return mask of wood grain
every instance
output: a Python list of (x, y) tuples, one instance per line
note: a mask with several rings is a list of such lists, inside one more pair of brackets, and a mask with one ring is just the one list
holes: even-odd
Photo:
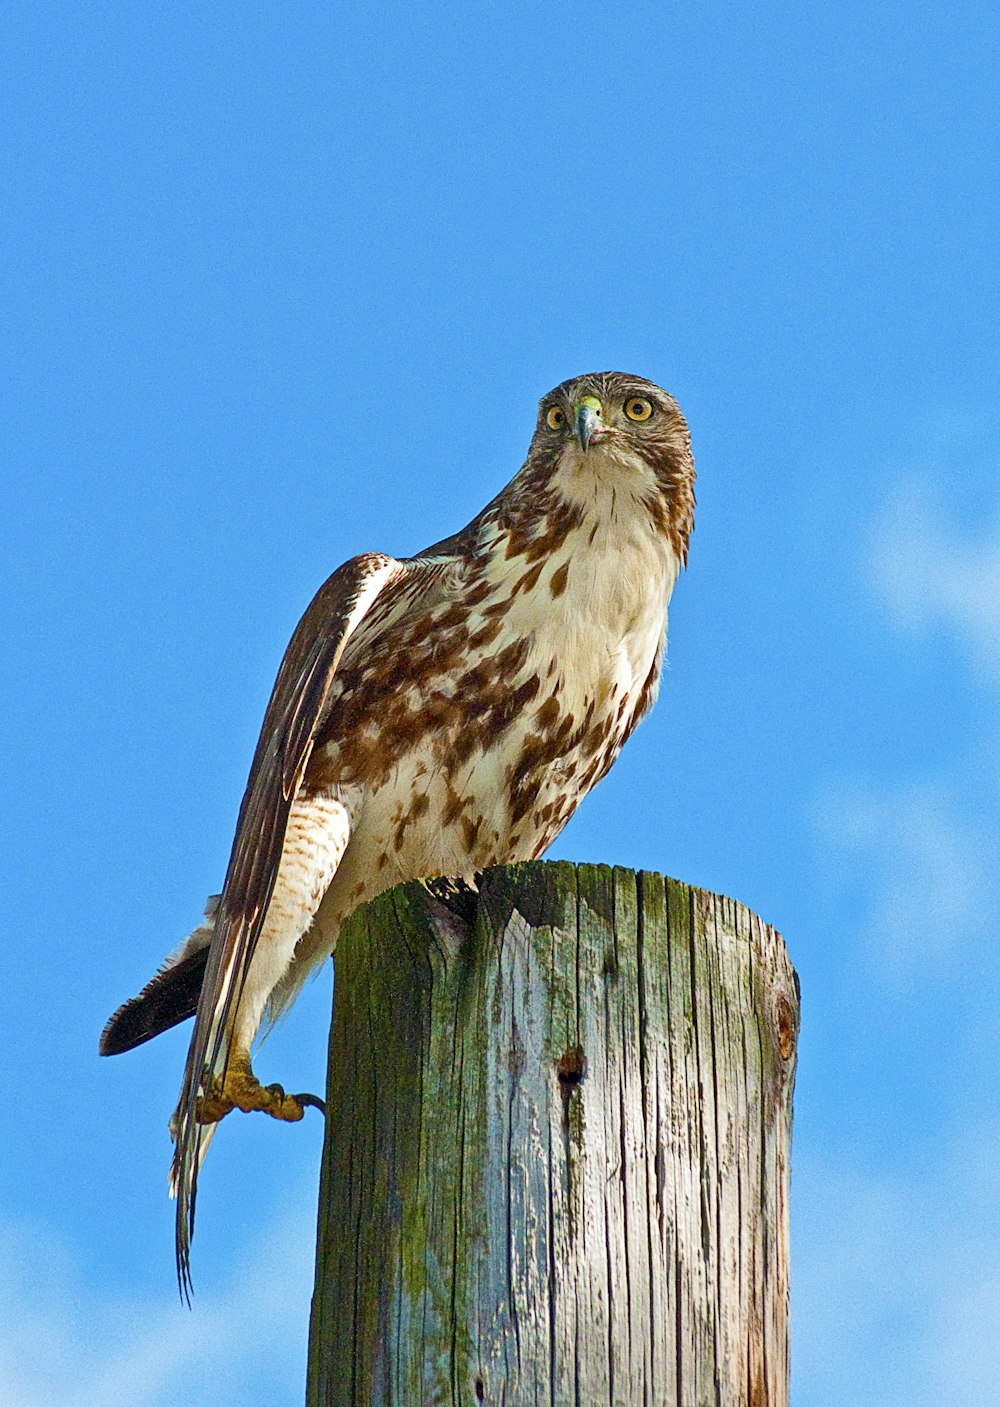
[(311, 1407), (445, 1404), (570, 1405), (784, 1407), (788, 1400), (788, 1168), (799, 993), (780, 935), (738, 904), (650, 873), (542, 862), (486, 871), (474, 892), (408, 883), (354, 914), (338, 943), (309, 1369)]

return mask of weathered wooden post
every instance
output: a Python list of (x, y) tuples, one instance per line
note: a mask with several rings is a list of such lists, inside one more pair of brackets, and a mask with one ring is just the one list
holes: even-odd
[(798, 1011), (797, 982), (779, 935), (738, 904), (655, 875), (599, 866), (538, 862), (487, 871), (476, 893), (408, 883), (355, 913), (339, 942), (309, 1366), (310, 1407), (573, 1404), (784, 1407), (788, 1399), (788, 1189), (791, 1104)]

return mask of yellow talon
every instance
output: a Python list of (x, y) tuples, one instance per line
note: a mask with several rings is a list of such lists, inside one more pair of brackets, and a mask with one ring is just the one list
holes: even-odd
[(286, 1094), (281, 1085), (273, 1084), (265, 1087), (257, 1086), (261, 1096), (266, 1098), (266, 1103), (254, 1104), (254, 1108), (261, 1109), (273, 1117), (290, 1122), (295, 1122), (302, 1119), (304, 1112), (303, 1106), (295, 1096)]
[(245, 1112), (262, 1112), (286, 1122), (297, 1122), (303, 1118), (304, 1110), (303, 1104), (296, 1096), (287, 1094), (279, 1083), (263, 1087), (253, 1073), (248, 1056), (235, 1053), (231, 1056), (223, 1080), (216, 1078), (206, 1092), (198, 1099), (196, 1117), (201, 1124), (218, 1122), (235, 1107)]

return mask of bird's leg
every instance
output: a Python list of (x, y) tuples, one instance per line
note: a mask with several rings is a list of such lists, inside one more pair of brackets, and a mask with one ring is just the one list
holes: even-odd
[(262, 1085), (253, 1074), (249, 1053), (235, 1047), (230, 1054), (224, 1076), (214, 1080), (208, 1090), (198, 1100), (197, 1116), (199, 1123), (212, 1123), (218, 1121), (234, 1108), (247, 1112), (260, 1111), (280, 1120), (294, 1122), (301, 1120), (307, 1103), (323, 1107), (321, 1102), (313, 1096), (287, 1095), (280, 1084)]
[[(198, 1097), (196, 1105), (196, 1116), (197, 1122), (203, 1125), (217, 1123), (235, 1107), (233, 1101), (224, 1095), (221, 1080), (216, 1078), (207, 1092)], [(173, 1134), (175, 1125), (173, 1120), (170, 1127)]]

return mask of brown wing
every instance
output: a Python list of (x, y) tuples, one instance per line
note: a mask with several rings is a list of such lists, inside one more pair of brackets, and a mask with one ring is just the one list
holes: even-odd
[(364, 554), (342, 565), (321, 588), (296, 628), (280, 667), (266, 712), (240, 811), (236, 834), (209, 951), (174, 1127), (175, 1149), (170, 1182), (177, 1199), (175, 1239), (179, 1284), (186, 1299), (190, 1291), (189, 1252), (194, 1223), (198, 1167), (210, 1133), (196, 1121), (196, 1102), (211, 1074), (224, 1071), (230, 1030), (273, 891), (292, 802), (311, 754), (315, 732), (346, 642), (387, 583), (408, 573), (406, 566), (380, 554)]

